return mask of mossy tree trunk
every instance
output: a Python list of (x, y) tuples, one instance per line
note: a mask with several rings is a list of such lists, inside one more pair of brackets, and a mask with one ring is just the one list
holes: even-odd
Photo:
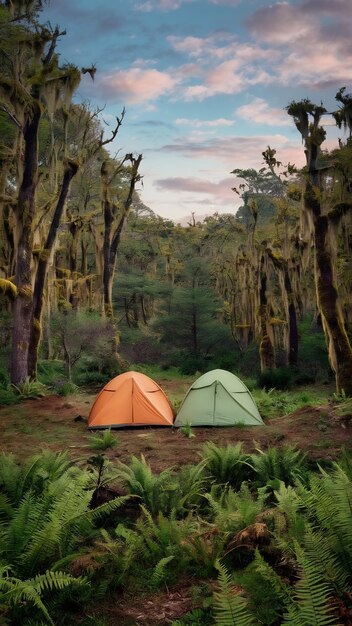
[(28, 356), (28, 375), (32, 378), (36, 378), (38, 356), (38, 352), (41, 336), (41, 323), (44, 300), (44, 291), (49, 263), (55, 243), (59, 226), (60, 224), (71, 182), (78, 170), (78, 162), (71, 160), (66, 160), (64, 165), (65, 169), (59, 197), (57, 202), (52, 220), (44, 247), (39, 256), (33, 295), (33, 307), (31, 323), (31, 329)]
[(120, 172), (126, 160), (131, 162), (130, 180), (126, 197), (119, 204), (112, 202), (111, 197), (110, 185), (117, 172), (109, 180), (109, 174), (107, 161), (103, 163), (101, 171), (102, 181), (102, 200), (104, 220), (103, 261), (103, 286), (104, 312), (107, 318), (113, 318), (113, 310), (112, 291), (118, 248), (120, 243), (121, 235), (124, 225), (129, 213), (133, 198), (136, 183), (140, 180), (140, 176), (138, 172), (142, 158), (142, 154), (135, 158), (129, 153), (123, 160), (119, 168)]
[(336, 271), (336, 248), (337, 244), (335, 235), (340, 221), (344, 215), (352, 210), (352, 202), (341, 202), (328, 212), (325, 208), (323, 202), (324, 195), (323, 180), (323, 174), (318, 167), (318, 159), (321, 145), (325, 138), (325, 131), (320, 125), (321, 116), (326, 113), (325, 109), (306, 100), (301, 102), (292, 102), (287, 108), (304, 140), (307, 165), (307, 173), (303, 197), (304, 201), (303, 210), (307, 217), (306, 222), (311, 231), (302, 233), (306, 239), (312, 236), (315, 246), (314, 273), (318, 307), (321, 315), (328, 349), (330, 364), (335, 373), (336, 385), (337, 392), (343, 392), (350, 396), (352, 395), (352, 348), (346, 331), (338, 294)]
[(275, 352), (272, 331), (269, 324), (270, 313), (269, 308), (269, 304), (267, 298), (267, 271), (266, 254), (264, 253), (261, 258), (260, 263), (259, 288), (259, 311), (260, 333), (260, 348), (259, 346), (261, 372), (275, 368)]
[(19, 191), (16, 213), (18, 239), (17, 244), (15, 283), (17, 288), (17, 295), (13, 305), (13, 323), (11, 365), (11, 382), (16, 384), (24, 381), (28, 375), (28, 354), (30, 338), (33, 298), (31, 279), (31, 268), (33, 241), (33, 222), (35, 211), (35, 194), (38, 178), (38, 131), (41, 114), (40, 102), (34, 102), (32, 112), (25, 121), (23, 128), (23, 134), (25, 146), (23, 176)]

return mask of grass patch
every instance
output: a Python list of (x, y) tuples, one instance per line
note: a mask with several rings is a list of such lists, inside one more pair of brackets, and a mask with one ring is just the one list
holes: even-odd
[(275, 389), (263, 390), (254, 390), (252, 393), (258, 407), (258, 409), (264, 419), (286, 415), (304, 407), (310, 407), (322, 404), (327, 403), (328, 399), (328, 391), (319, 389), (313, 390), (282, 391)]

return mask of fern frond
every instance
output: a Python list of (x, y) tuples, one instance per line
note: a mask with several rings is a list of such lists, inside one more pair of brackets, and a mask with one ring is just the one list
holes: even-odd
[(166, 569), (169, 562), (173, 560), (175, 556), (171, 555), (170, 556), (164, 557), (159, 560), (154, 569), (151, 577), (150, 584), (152, 588), (156, 588), (160, 586), (164, 582), (167, 575)]
[(327, 626), (337, 626), (338, 622), (332, 613), (333, 609), (331, 588), (329, 584), (325, 579), (324, 574), (319, 567), (315, 560), (311, 559), (297, 543), (296, 546), (296, 555), (299, 567), (300, 579), (296, 585), (294, 602), (289, 607), (287, 615), (283, 622), (284, 626)]
[(20, 605), (23, 601), (31, 603), (40, 611), (44, 614), (48, 622), (54, 626), (54, 623), (49, 614), (47, 609), (42, 600), (43, 593), (48, 590), (53, 591), (58, 591), (73, 584), (82, 585), (87, 583), (83, 578), (75, 578), (70, 575), (63, 572), (54, 572), (49, 570), (42, 574), (30, 579), (22, 580), (8, 575), (10, 567), (2, 567), (0, 573), (0, 589), (3, 593), (0, 593), (0, 602), (6, 605), (11, 606)]
[(219, 572), (218, 582), (219, 584), (219, 590), (214, 595), (214, 602), (215, 622), (216, 626), (254, 626), (254, 620), (248, 609), (246, 600), (242, 597), (233, 593), (231, 577), (225, 566), (219, 560), (216, 564), (216, 568)]

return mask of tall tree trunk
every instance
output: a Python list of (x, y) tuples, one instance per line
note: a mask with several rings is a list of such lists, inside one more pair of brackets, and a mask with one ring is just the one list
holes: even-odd
[(56, 206), (44, 248), (39, 256), (33, 295), (33, 308), (30, 339), (28, 355), (28, 375), (32, 378), (36, 378), (37, 370), (38, 353), (41, 336), (41, 322), (44, 297), (44, 291), (49, 262), (51, 257), (61, 219), (64, 209), (71, 182), (78, 170), (78, 165), (76, 161), (70, 160), (65, 161), (65, 169), (60, 194)]
[(335, 374), (337, 393), (343, 392), (352, 397), (352, 347), (346, 332), (341, 307), (338, 296), (335, 263), (335, 249), (336, 243), (332, 232), (337, 230), (338, 225), (344, 210), (349, 210), (350, 206), (342, 204), (341, 216), (336, 209), (327, 214), (323, 214), (320, 198), (321, 190), (318, 171), (316, 166), (317, 150), (311, 150), (308, 158), (309, 174), (305, 185), (304, 200), (305, 209), (312, 217), (315, 248), (314, 271), (318, 306), (321, 314), (328, 350), (330, 364)]
[(117, 211), (117, 206), (113, 204), (110, 198), (109, 177), (107, 163), (104, 162), (101, 169), (102, 181), (102, 199), (104, 219), (103, 266), (103, 282), (104, 310), (106, 317), (113, 318), (112, 288), (118, 249), (124, 224), (130, 210), (136, 183), (140, 178), (138, 171), (142, 159), (142, 155), (135, 159), (132, 155), (127, 155), (122, 163), (129, 159), (132, 163), (130, 182), (127, 197), (123, 202), (118, 217), (116, 226), (114, 226), (115, 214)]
[(269, 320), (267, 296), (266, 292), (267, 286), (267, 280), (266, 269), (263, 256), (260, 262), (260, 277), (259, 300), (259, 310), (260, 332), (260, 345), (259, 349), (260, 355), (260, 361), (261, 371), (263, 372), (269, 369), (275, 368), (275, 352), (271, 330), (269, 327)]
[(286, 290), (288, 301), (288, 306), (289, 340), (288, 361), (291, 366), (297, 364), (298, 356), (298, 349), (299, 341), (296, 310), (295, 303), (295, 298), (287, 265), (285, 266), (284, 273), (284, 282)]
[(336, 276), (334, 260), (334, 254), (330, 248), (331, 235), (328, 230), (332, 227), (326, 215), (317, 217), (314, 221), (315, 237), (315, 278), (318, 306), (322, 317), (323, 327), (327, 341), (330, 364), (335, 373), (337, 393), (343, 392), (352, 397), (352, 351), (350, 342), (346, 331), (340, 303), (338, 297)]
[(292, 102), (287, 108), (288, 113), (292, 116), (305, 144), (305, 150), (308, 173), (305, 184), (303, 209), (301, 213), (301, 223), (304, 227), (303, 234), (308, 241), (313, 236), (315, 247), (314, 274), (318, 306), (321, 314), (329, 355), (330, 364), (335, 373), (337, 391), (352, 396), (352, 348), (347, 335), (338, 294), (336, 275), (336, 235), (339, 224), (342, 218), (347, 212), (351, 212), (352, 206), (350, 202), (337, 204), (331, 211), (327, 212), (322, 206), (323, 188), (323, 173), (318, 168), (317, 163), (321, 145), (325, 139), (326, 133), (320, 125), (321, 116), (327, 111), (323, 107), (312, 104), (309, 100), (298, 102)]
[(17, 287), (18, 294), (14, 301), (13, 312), (12, 350), (11, 355), (11, 382), (16, 384), (24, 381), (28, 375), (28, 351), (29, 347), (33, 300), (31, 281), (31, 269), (33, 234), (33, 222), (35, 210), (35, 195), (38, 178), (38, 131), (41, 114), (39, 103), (33, 103), (32, 117), (24, 121), (23, 134), (25, 147), (24, 156), (24, 167), (23, 176), (19, 191), (16, 213), (18, 236), (16, 259), (15, 283)]

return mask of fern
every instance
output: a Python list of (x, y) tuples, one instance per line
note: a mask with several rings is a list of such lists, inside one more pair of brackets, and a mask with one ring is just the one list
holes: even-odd
[(115, 447), (118, 443), (118, 439), (115, 435), (111, 433), (111, 429), (106, 429), (102, 434), (98, 435), (91, 435), (89, 444), (91, 448), (98, 450), (104, 450)]
[(242, 443), (240, 442), (235, 446), (229, 445), (226, 447), (220, 447), (212, 442), (208, 442), (203, 446), (202, 456), (207, 464), (207, 468), (213, 479), (218, 483), (222, 484), (227, 483), (235, 488), (239, 488), (243, 481), (251, 478), (253, 474), (253, 469), (250, 463), (250, 455), (246, 454), (242, 452)]
[(172, 501), (172, 494), (177, 487), (175, 480), (172, 474), (172, 468), (162, 471), (159, 475), (153, 474), (150, 466), (142, 454), (140, 459), (134, 456), (131, 457), (130, 465), (120, 463), (117, 477), (123, 480), (125, 485), (131, 494), (139, 496), (142, 502), (153, 515), (157, 514), (160, 511), (166, 513), (170, 511), (170, 498)]
[(151, 588), (156, 588), (160, 587), (162, 583), (166, 581), (167, 575), (167, 565), (174, 559), (174, 555), (170, 555), (159, 560), (154, 569), (150, 580), (150, 584)]
[(284, 446), (280, 448), (268, 448), (265, 452), (257, 447), (257, 454), (252, 455), (251, 462), (256, 473), (256, 481), (257, 486), (274, 485), (281, 480), (287, 485), (293, 485), (297, 478), (302, 478), (306, 472), (306, 455), (292, 447), (288, 446)]
[(301, 493), (302, 504), (306, 507), (308, 519), (314, 528), (321, 529), (329, 540), (331, 546), (334, 552), (343, 563), (346, 570), (351, 577), (352, 573), (352, 529), (350, 521), (352, 516), (352, 482), (344, 471), (338, 466), (330, 476), (323, 471), (321, 476), (312, 476), (310, 482), (310, 489)]
[(220, 490), (214, 486), (210, 493), (205, 494), (204, 498), (209, 502), (213, 521), (220, 530), (224, 532), (237, 532), (241, 530), (254, 522), (256, 517), (262, 512), (267, 496), (265, 493), (259, 493), (256, 498), (250, 491), (247, 485), (243, 483), (239, 492), (235, 492), (232, 488), (227, 488)]
[(333, 609), (331, 589), (328, 582), (324, 578), (324, 572), (319, 568), (315, 559), (311, 559), (296, 543), (296, 554), (300, 576), (300, 579), (296, 585), (294, 602), (289, 607), (287, 615), (282, 623), (286, 626), (327, 626), (337, 626), (338, 622), (336, 618), (332, 613)]
[(233, 593), (233, 587), (230, 574), (225, 567), (219, 560), (215, 565), (219, 573), (218, 581), (219, 589), (214, 595), (214, 604), (215, 622), (216, 626), (254, 626), (254, 620), (248, 609), (246, 600), (242, 597)]
[(87, 582), (81, 578), (75, 578), (68, 574), (61, 572), (54, 572), (49, 570), (42, 574), (26, 580), (21, 580), (13, 576), (9, 575), (10, 567), (2, 567), (0, 571), (0, 603), (6, 606), (20, 606), (24, 603), (28, 602), (45, 615), (46, 619), (51, 625), (55, 626), (53, 621), (42, 599), (43, 594), (47, 591), (59, 591), (73, 584), (78, 585), (83, 585)]
[(283, 605), (287, 604), (291, 600), (292, 596), (291, 590), (288, 586), (274, 570), (264, 559), (260, 553), (258, 549), (256, 549), (254, 564), (256, 570), (262, 577), (264, 579), (270, 583), (271, 587), (275, 593), (277, 597), (281, 600)]

